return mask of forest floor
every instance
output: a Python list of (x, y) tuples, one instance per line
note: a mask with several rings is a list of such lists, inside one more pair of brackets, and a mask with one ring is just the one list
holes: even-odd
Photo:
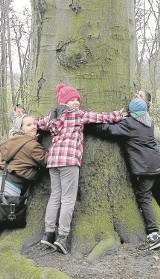
[(109, 255), (104, 256), (101, 260), (92, 263), (88, 262), (86, 258), (71, 253), (64, 255), (58, 252), (53, 252), (52, 248), (47, 248), (41, 244), (36, 244), (38, 245), (32, 247), (28, 247), (25, 252), (25, 256), (34, 260), (36, 264), (36, 266), (40, 266), (56, 268), (66, 274), (73, 279), (125, 279), (129, 278), (134, 279), (160, 279), (160, 249), (156, 251), (140, 251), (132, 245), (125, 244), (121, 245), (118, 249)]

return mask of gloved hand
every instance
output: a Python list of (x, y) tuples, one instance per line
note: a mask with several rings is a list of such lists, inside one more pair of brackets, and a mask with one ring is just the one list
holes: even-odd
[(94, 127), (95, 134), (98, 136), (105, 137), (109, 135), (109, 129), (108, 129), (110, 125), (111, 125), (113, 124), (103, 123), (102, 124), (98, 124), (95, 126)]
[(102, 131), (102, 125), (104, 124), (96, 124), (95, 126), (94, 124), (94, 129), (97, 133), (101, 133)]
[(55, 109), (57, 113), (57, 117), (59, 117), (59, 115), (60, 115), (65, 111), (69, 111), (70, 109), (70, 107), (66, 105), (60, 105)]
[(103, 124), (101, 123), (93, 123), (95, 124), (90, 124), (90, 133), (94, 135), (95, 136), (103, 136), (104, 134), (103, 129), (102, 131)]
[(53, 118), (57, 118), (57, 112), (55, 108), (51, 113), (50, 116), (50, 120), (55, 119)]
[(68, 107), (70, 106), (64, 105), (60, 105), (52, 111), (50, 116), (50, 120), (54, 119), (55, 118), (59, 117), (59, 115), (60, 115), (65, 111), (66, 111), (70, 112), (74, 110), (75, 109)]

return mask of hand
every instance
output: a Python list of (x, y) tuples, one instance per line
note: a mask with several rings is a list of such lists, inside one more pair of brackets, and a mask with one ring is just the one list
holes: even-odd
[(56, 108), (57, 116), (58, 118), (59, 116), (60, 115), (64, 112), (66, 111), (71, 112), (73, 110), (75, 110), (69, 107), (70, 106), (63, 104), (65, 105), (60, 105)]
[(5, 165), (5, 162), (1, 162), (0, 160), (0, 170), (3, 170)]
[(92, 131), (98, 133), (102, 133), (102, 125), (104, 124), (100, 123), (101, 124), (97, 123), (94, 123), (96, 124), (92, 124), (91, 128), (92, 126)]
[(57, 118), (57, 110), (55, 109), (51, 112), (50, 116), (50, 120), (55, 119), (53, 118)]
[(122, 113), (122, 118), (125, 119), (128, 117), (128, 112), (123, 112), (124, 108), (123, 107), (120, 111), (121, 115)]
[(50, 116), (50, 120), (54, 119), (58, 117), (59, 117), (59, 114), (60, 116), (63, 112), (68, 110), (68, 106), (66, 105), (60, 105), (54, 109), (51, 113)]

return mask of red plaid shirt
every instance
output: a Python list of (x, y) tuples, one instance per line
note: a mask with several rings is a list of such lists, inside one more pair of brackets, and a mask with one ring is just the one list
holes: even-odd
[(45, 131), (48, 130), (51, 132), (52, 140), (52, 144), (48, 152), (47, 167), (48, 168), (63, 166), (76, 165), (81, 166), (83, 151), (83, 134), (84, 124), (93, 123), (104, 123), (111, 122), (109, 123), (119, 122), (122, 118), (122, 114), (116, 111), (112, 112), (106, 112), (102, 113), (98, 112), (88, 112), (80, 110), (75, 110), (71, 112), (66, 111), (60, 115), (57, 119), (50, 120), (50, 114), (38, 120), (38, 125), (40, 129)]

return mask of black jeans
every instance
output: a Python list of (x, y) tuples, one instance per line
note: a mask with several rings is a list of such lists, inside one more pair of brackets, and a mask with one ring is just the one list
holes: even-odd
[(154, 176), (134, 176), (133, 185), (135, 192), (136, 198), (139, 206), (142, 211), (142, 213), (144, 220), (145, 225), (146, 233), (149, 234), (156, 231), (159, 231), (157, 224), (156, 218), (151, 203), (152, 196), (152, 192), (153, 190), (153, 195), (155, 198), (158, 204), (160, 204), (160, 175), (156, 175)]

